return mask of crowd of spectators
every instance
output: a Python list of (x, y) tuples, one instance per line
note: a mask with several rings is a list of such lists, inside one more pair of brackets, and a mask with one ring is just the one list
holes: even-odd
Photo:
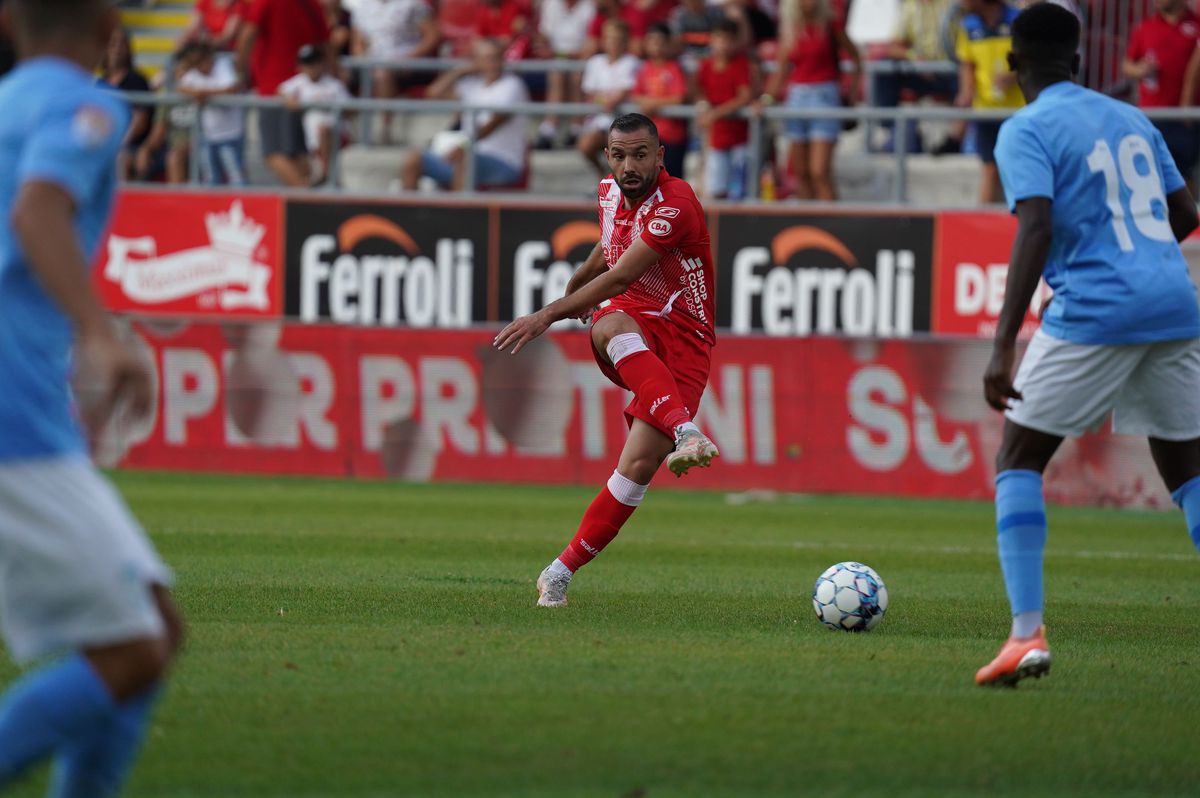
[[(504, 105), (534, 100), (593, 103), (597, 111), (581, 117), (474, 112), (429, 142), (404, 142), (417, 147), (397, 167), (397, 185), (410, 190), (427, 178), (444, 189), (462, 186), (470, 127), (475, 180), (478, 187), (524, 187), (529, 179), (530, 149), (572, 148), (602, 175), (606, 129), (620, 108), (637, 108), (657, 121), (669, 173), (683, 175), (688, 152), (701, 154), (692, 177), (707, 197), (743, 198), (754, 181), (761, 196), (836, 200), (835, 155), (838, 139), (854, 124), (832, 116), (766, 125), (761, 173), (746, 174), (750, 131), (744, 113), (759, 114), (772, 103), (799, 109), (833, 109), (861, 103), (865, 94), (881, 107), (924, 101), (981, 109), (1016, 109), (1024, 102), (1006, 63), (1012, 20), (1021, 7), (1040, 0), (900, 0), (891, 41), (862, 52), (845, 30), (849, 0), (198, 0), (171, 70), (173, 86), (199, 102), (201, 146), (188, 146), (195, 108), (139, 109), (127, 140), (127, 176), (176, 180), (187, 174), (189, 152), (200, 154), (199, 173), (209, 183), (244, 183), (245, 112), (205, 104), (213, 96), (240, 91), (286, 99), (285, 107), (256, 112), (258, 137), (267, 167), (286, 186), (310, 186), (330, 178), (329, 159), (335, 136), (348, 138), (328, 111), (305, 109), (305, 104), (355, 96), (456, 99), (467, 105)], [(1133, 32), (1123, 68), (1146, 107), (1192, 105), (1200, 84), (1200, 23), (1183, 0), (1155, 0), (1158, 9)], [(962, 123), (922, 128), (911, 122), (902, 137), (886, 122), (880, 131), (864, 130), (863, 147), (890, 153), (902, 139), (909, 152), (970, 153), (981, 161), (980, 202), (1000, 199), (993, 153), (999, 122)], [(1177, 123), (1160, 125), (1178, 163), (1191, 175), (1200, 159), (1200, 128)], [(114, 41), (103, 79), (120, 89), (144, 89), (124, 37)], [(363, 127), (370, 144), (390, 144), (395, 126), (387, 114), (374, 113)], [(577, 61), (578, 69), (516, 73), (508, 65), (528, 58)], [(404, 63), (427, 57), (462, 57), (464, 64), (438, 76)], [(664, 107), (694, 104), (694, 121), (662, 114)], [(371, 68), (350, 70), (341, 61), (347, 55), (370, 60)], [(892, 63), (866, 77), (866, 60)], [(1082, 15), (1076, 0), (1051, 0)], [(931, 129), (941, 140), (925, 146)]]

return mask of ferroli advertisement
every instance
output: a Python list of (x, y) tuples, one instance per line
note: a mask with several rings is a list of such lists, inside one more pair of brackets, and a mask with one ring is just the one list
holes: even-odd
[(368, 326), (403, 326), (417, 328), (464, 328), (488, 320), (487, 295), (488, 208), (481, 206), (444, 207), (414, 204), (319, 201), (288, 201), (286, 211), (286, 264), (285, 315), (306, 323), (323, 322)]
[(502, 208), (499, 213), (498, 251), (499, 267), (497, 320), (508, 320), (533, 312), (563, 296), (571, 276), (588, 256), (599, 240), (600, 231), (595, 208), (579, 205), (560, 210), (539, 208)]
[(843, 335), (856, 336), (905, 337), (930, 330), (933, 215), (808, 215), (755, 210), (720, 212), (714, 237), (718, 266), (717, 326), (739, 334), (759, 332), (775, 336)]

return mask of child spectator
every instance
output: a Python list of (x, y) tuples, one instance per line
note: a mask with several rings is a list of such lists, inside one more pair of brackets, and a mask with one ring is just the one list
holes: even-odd
[[(291, 110), (300, 110), (304, 104), (336, 102), (351, 99), (345, 84), (328, 72), (328, 60), (322, 48), (315, 45), (305, 45), (298, 53), (299, 73), (279, 86), (279, 92), (288, 102)], [(329, 173), (329, 165), (335, 121), (334, 112), (324, 108), (308, 108), (303, 111), (302, 123), (304, 130), (306, 146), (313, 159), (311, 174), (313, 185), (320, 184)]]
[(718, 23), (725, 18), (724, 12), (715, 6), (711, 6), (704, 0), (683, 0), (682, 4), (674, 9), (669, 20), (670, 29), (683, 48), (683, 56), (690, 64), (696, 64), (709, 55), (711, 37)]
[(701, 62), (695, 75), (701, 111), (697, 119), (699, 128), (707, 134), (704, 179), (704, 196), (711, 199), (729, 198), (734, 200), (744, 198), (748, 177), (746, 173), (748, 149), (748, 122), (734, 115), (750, 104), (757, 95), (760, 77), (756, 65), (740, 50), (741, 32), (737, 21), (726, 19), (716, 24), (711, 37), (711, 57)]
[(632, 96), (642, 113), (651, 117), (658, 130), (660, 142), (664, 148), (663, 164), (669, 174), (682, 179), (688, 137), (688, 129), (686, 119), (654, 116), (663, 107), (682, 104), (687, 97), (687, 81), (681, 68), (674, 56), (670, 30), (665, 24), (655, 24), (649, 28), (644, 38), (646, 58), (638, 72)]
[[(158, 106), (150, 133), (138, 149), (134, 158), (133, 180), (146, 181), (163, 179), (170, 184), (181, 184), (189, 181), (190, 136), (195, 120), (197, 108), (193, 105), (188, 103), (171, 106), (162, 105)], [(189, 43), (182, 46), (173, 56), (172, 81), (177, 86), (194, 64), (197, 48), (196, 43)]]
[[(593, 0), (542, 0), (539, 24), (539, 31), (548, 57), (565, 60), (582, 60), (587, 46), (587, 30), (596, 14), (596, 7)], [(550, 103), (577, 102), (581, 99), (580, 78), (578, 73), (551, 71), (547, 75), (546, 101)], [(558, 116), (548, 115), (539, 126), (537, 143), (538, 149), (548, 149), (552, 147), (558, 131)]]
[(586, 161), (596, 169), (602, 178), (609, 170), (607, 164), (601, 162), (600, 157), (607, 144), (608, 130), (618, 106), (626, 100), (635, 85), (640, 63), (639, 59), (629, 53), (629, 25), (620, 19), (610, 19), (604, 23), (601, 37), (603, 52), (593, 56), (586, 63), (581, 85), (586, 101), (601, 106), (601, 112), (589, 117), (577, 143), (577, 148)]
[(232, 58), (227, 54), (218, 59), (212, 45), (205, 42), (196, 44), (192, 68), (183, 75), (179, 83), (179, 92), (198, 101), (202, 106), (200, 124), (203, 140), (200, 163), (204, 182), (215, 185), (222, 184), (241, 186), (247, 183), (244, 162), (245, 128), (244, 112), (241, 108), (217, 107), (206, 104), (210, 98), (240, 93), (242, 87)]

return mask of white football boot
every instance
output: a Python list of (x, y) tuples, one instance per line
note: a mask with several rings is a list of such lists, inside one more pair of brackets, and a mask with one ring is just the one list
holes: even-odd
[(573, 575), (571, 571), (564, 569), (554, 569), (555, 562), (546, 567), (537, 579), (537, 588), (540, 594), (536, 606), (543, 607), (564, 607), (567, 603), (566, 592)]
[(683, 476), (690, 469), (694, 467), (708, 467), (713, 459), (719, 456), (719, 451), (713, 442), (699, 430), (677, 427), (675, 431), (675, 450), (667, 456), (666, 460), (669, 470), (678, 477)]

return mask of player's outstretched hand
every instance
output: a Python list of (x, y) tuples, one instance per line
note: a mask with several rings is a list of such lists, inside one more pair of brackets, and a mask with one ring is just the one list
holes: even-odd
[(1003, 412), (1009, 408), (1011, 399), (1021, 400), (1023, 396), (1015, 388), (1012, 382), (1012, 372), (1015, 359), (1015, 346), (1002, 346), (994, 349), (983, 379), (985, 398), (988, 404), (995, 410)]
[(98, 435), (120, 403), (126, 403), (132, 419), (141, 419), (148, 415), (151, 407), (151, 377), (148, 366), (131, 346), (121, 341), (110, 332), (81, 336), (77, 348), (77, 369), (76, 392), (83, 422), (90, 436)]
[(521, 317), (506, 326), (495, 338), (493, 344), (496, 348), (502, 351), (507, 350), (511, 346), (511, 353), (516, 354), (528, 343), (535, 339), (545, 332), (551, 322), (543, 310)]

